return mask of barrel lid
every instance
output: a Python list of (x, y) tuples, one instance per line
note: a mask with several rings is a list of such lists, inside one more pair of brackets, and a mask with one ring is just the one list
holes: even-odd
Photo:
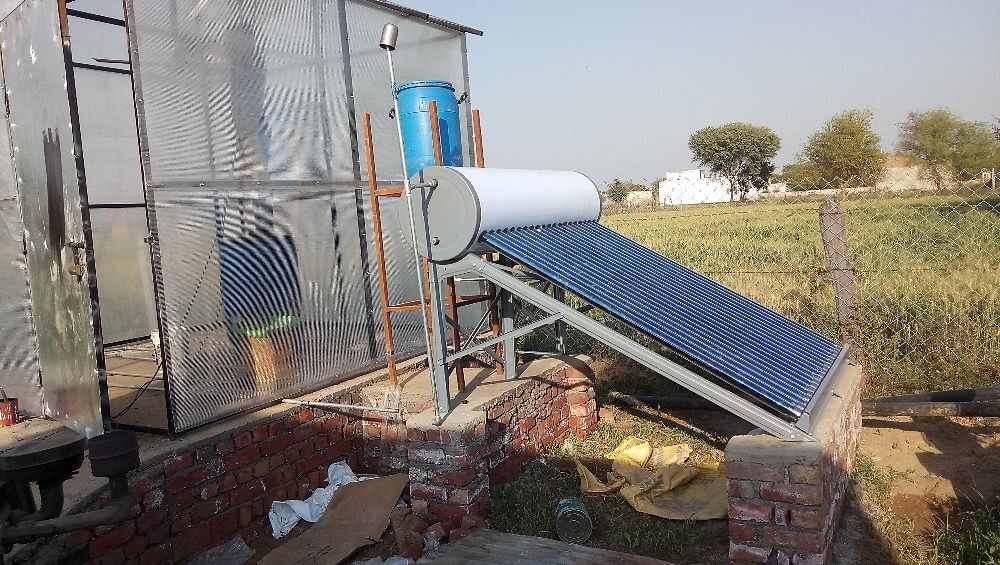
[(430, 88), (435, 87), (446, 88), (454, 92), (454, 86), (450, 82), (442, 80), (424, 80), (420, 81), (411, 81), (397, 85), (396, 92), (398, 94), (404, 90), (414, 88)]

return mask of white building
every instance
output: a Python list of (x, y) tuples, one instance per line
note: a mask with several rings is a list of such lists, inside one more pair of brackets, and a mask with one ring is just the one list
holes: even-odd
[[(667, 172), (659, 185), (659, 204), (664, 206), (724, 202), (729, 202), (732, 198), (730, 190), (731, 182), (718, 174), (697, 169), (680, 172)], [(747, 196), (747, 200), (756, 200), (760, 198), (760, 192), (752, 189)]]

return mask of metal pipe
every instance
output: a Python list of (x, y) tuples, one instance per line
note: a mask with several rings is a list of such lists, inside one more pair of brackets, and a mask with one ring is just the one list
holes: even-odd
[(415, 262), (415, 268), (418, 278), (418, 288), (428, 363), (429, 368), (434, 362), (427, 308), (427, 294), (424, 287), (424, 282), (421, 278), (422, 264), (417, 245), (416, 232), (412, 200), (412, 193), (409, 178), (406, 172), (406, 163), (405, 150), (398, 99), (392, 54), (398, 35), (398, 28), (391, 24), (387, 24), (383, 29), (383, 41), (380, 45), (386, 52), (390, 78), (390, 82), (401, 161), (404, 191), (410, 228), (410, 243)]
[[(140, 385), (122, 384), (109, 382), (108, 385), (109, 388), (116, 388), (134, 390), (139, 390), (158, 391), (163, 392), (164, 388), (160, 387), (156, 387)], [(155, 380), (161, 380), (160, 378)]]
[(282, 403), (292, 404), (331, 410), (360, 410), (394, 414), (399, 413), (400, 409), (395, 408), (361, 405), (355, 405), (332, 403), (308, 401), (302, 401), (291, 399), (282, 399)]

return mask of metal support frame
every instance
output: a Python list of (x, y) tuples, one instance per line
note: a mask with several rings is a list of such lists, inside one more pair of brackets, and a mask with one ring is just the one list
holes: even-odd
[[(476, 256), (467, 256), (447, 266), (433, 266), (435, 277), (453, 276), (470, 273), (487, 278), (510, 298), (502, 305), (504, 330), (500, 337), (482, 342), (479, 346), (445, 357), (443, 343), (435, 342), (435, 359), (441, 361), (441, 372), (446, 375), (445, 362), (489, 346), (498, 340), (503, 340), (505, 362), (514, 356), (513, 340), (534, 328), (557, 322), (565, 322), (729, 412), (757, 426), (774, 436), (787, 441), (816, 441), (810, 434), (813, 422), (807, 415), (795, 423), (787, 421), (735, 393), (660, 355), (648, 348), (618, 333), (559, 300), (523, 282), (502, 268)], [(518, 331), (513, 328), (513, 294), (522, 300), (551, 315)], [(825, 379), (825, 384), (815, 396), (828, 396), (826, 391), (845, 365), (847, 355), (846, 348)], [(810, 406), (814, 412), (821, 407), (822, 400), (817, 398)], [(509, 377), (513, 367), (512, 362), (506, 370)], [(435, 395), (440, 399), (439, 390), (435, 387)]]

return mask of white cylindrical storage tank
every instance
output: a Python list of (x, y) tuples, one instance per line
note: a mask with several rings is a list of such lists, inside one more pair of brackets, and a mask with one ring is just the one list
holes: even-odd
[[(582, 173), (566, 171), (475, 168), (469, 167), (427, 167), (410, 179), (413, 185), (437, 182), (436, 187), (413, 189), (413, 201), (418, 251), (435, 262), (454, 261), (469, 253), (485, 252), (478, 245), (480, 235), (489, 231), (598, 220), (600, 216), (600, 196), (595, 184)], [(404, 211), (398, 214), (400, 230), (407, 241), (410, 237), (409, 217)]]

